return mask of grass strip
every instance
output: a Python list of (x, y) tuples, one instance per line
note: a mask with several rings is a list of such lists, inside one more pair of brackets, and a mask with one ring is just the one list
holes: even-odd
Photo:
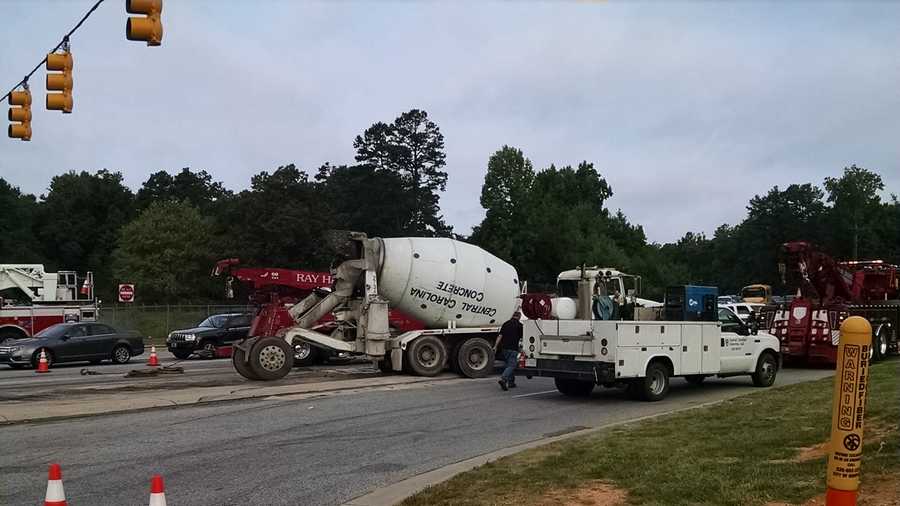
[[(829, 440), (833, 378), (826, 379), (760, 391), (705, 408), (686, 411), (544, 446), (492, 462), (428, 489), (402, 502), (402, 506), (446, 505), (463, 506), (556, 504), (546, 494), (573, 493), (580, 487), (601, 481), (626, 491), (629, 505), (703, 505), (730, 506), (761, 505), (771, 502), (800, 503), (825, 492), (826, 458), (824, 450), (808, 459), (797, 458), (801, 451)], [(900, 360), (892, 360), (871, 366), (865, 433), (862, 480), (900, 470)]]

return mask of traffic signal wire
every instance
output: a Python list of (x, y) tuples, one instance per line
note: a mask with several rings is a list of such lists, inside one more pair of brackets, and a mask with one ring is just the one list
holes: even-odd
[[(62, 39), (49, 53), (54, 53), (61, 47), (68, 46), (69, 39), (83, 24), (88, 18), (105, 0), (97, 0), (95, 4), (89, 9), (81, 19)], [(20, 81), (16, 84), (0, 99), (0, 103), (6, 100), (11, 93), (23, 85), (27, 85), (28, 80), (41, 66), (45, 64), (47, 60), (46, 54), (43, 59)]]

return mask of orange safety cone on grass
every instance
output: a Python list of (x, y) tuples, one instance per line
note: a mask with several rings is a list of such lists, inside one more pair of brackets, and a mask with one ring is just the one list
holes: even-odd
[(51, 372), (49, 369), (49, 365), (45, 350), (41, 350), (40, 357), (39, 356), (38, 366), (35, 373), (47, 373)]
[(44, 506), (68, 506), (65, 497), (64, 489), (61, 477), (61, 469), (59, 465), (54, 463), (50, 465), (48, 475), (48, 480), (45, 498)]
[(155, 346), (151, 346), (151, 352), (146, 366), (155, 367), (160, 365), (157, 354)]
[(164, 485), (162, 477), (159, 475), (154, 475), (151, 481), (151, 491), (149, 503), (149, 506), (166, 506), (166, 502), (164, 490)]

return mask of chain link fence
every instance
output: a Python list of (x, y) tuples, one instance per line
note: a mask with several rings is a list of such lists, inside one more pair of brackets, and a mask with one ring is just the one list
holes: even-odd
[(227, 313), (249, 313), (253, 312), (253, 307), (245, 305), (148, 305), (117, 304), (102, 306), (99, 313), (99, 321), (106, 323), (120, 330), (133, 330), (144, 336), (148, 343), (159, 344), (164, 343), (166, 336), (173, 330), (192, 328), (198, 326), (203, 320), (212, 315)]

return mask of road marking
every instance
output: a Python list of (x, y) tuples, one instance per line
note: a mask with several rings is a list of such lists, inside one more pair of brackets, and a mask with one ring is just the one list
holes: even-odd
[(557, 392), (557, 390), (550, 390), (546, 391), (538, 392), (525, 394), (515, 395), (511, 397), (513, 398), (520, 398), (539, 395)]

